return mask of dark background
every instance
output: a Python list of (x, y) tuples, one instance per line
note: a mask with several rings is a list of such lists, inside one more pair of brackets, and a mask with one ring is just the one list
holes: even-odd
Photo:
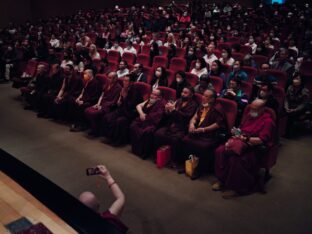
[[(46, 18), (52, 16), (57, 16), (70, 15), (80, 9), (106, 9), (112, 7), (117, 4), (121, 6), (142, 5), (146, 4), (147, 2), (150, 4), (165, 4), (171, 2), (167, 0), (151, 0), (147, 1), (143, 0), (133, 0), (129, 1), (117, 0), (112, 1), (102, 0), (35, 0), (0, 0), (0, 27), (5, 27), (9, 22), (13, 22), (19, 24), (24, 22), (28, 20), (34, 20), (38, 18)], [(240, 0), (242, 4), (251, 6), (256, 0)], [(210, 1), (206, 0), (208, 2), (219, 2), (216, 0)], [(176, 0), (176, 2), (186, 2), (182, 1)]]

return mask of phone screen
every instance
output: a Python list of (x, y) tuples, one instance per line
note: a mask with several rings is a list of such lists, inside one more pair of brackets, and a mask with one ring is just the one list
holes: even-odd
[(100, 172), (98, 168), (87, 168), (86, 171), (87, 176), (90, 176), (100, 174)]

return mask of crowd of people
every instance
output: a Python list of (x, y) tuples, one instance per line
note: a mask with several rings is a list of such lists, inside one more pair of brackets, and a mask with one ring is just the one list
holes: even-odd
[[(257, 190), (260, 166), (256, 150), (259, 145), (271, 146), (275, 142), (277, 133), (286, 128), (286, 137), (293, 137), (297, 124), (311, 124), (310, 91), (304, 83), (311, 84), (311, 70), (303, 71), (304, 64), (311, 63), (312, 47), (312, 11), (309, 4), (260, 5), (255, 8), (246, 8), (237, 3), (221, 5), (192, 1), (185, 5), (172, 3), (167, 6), (146, 6), (126, 8), (117, 7), (106, 11), (93, 10), (81, 11), (72, 16), (51, 18), (18, 26), (11, 24), (0, 32), (0, 76), (5, 81), (13, 80), (13, 87), (20, 89), (25, 109), (34, 109), (39, 117), (52, 118), (59, 122), (70, 124), (70, 130), (74, 132), (88, 130), (88, 134), (97, 137), (105, 136), (114, 146), (130, 143), (134, 154), (144, 158), (154, 155), (158, 148), (164, 145), (171, 145), (171, 166), (179, 168), (191, 153), (199, 157), (199, 165), (191, 178), (196, 180), (205, 170), (213, 169), (219, 181), (213, 185), (213, 190), (231, 191), (223, 194), (225, 198), (247, 194)], [(230, 100), (238, 105), (235, 126), (240, 126), (241, 134), (232, 132), (223, 142), (218, 139), (221, 132), (230, 132), (225, 109), (216, 103), (220, 98)], [(36, 62), (37, 71), (31, 75), (28, 68)], [(238, 153), (232, 149), (233, 142), (241, 146)], [(176, 94), (168, 98), (168, 92)], [(280, 123), (286, 119), (286, 127)]]

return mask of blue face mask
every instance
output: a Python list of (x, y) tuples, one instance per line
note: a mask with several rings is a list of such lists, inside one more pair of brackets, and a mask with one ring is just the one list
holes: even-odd
[(259, 116), (259, 113), (256, 111), (250, 111), (250, 113), (249, 113), (252, 118), (255, 118)]

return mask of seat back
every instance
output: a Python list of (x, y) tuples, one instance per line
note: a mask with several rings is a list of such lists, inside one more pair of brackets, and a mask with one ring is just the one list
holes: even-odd
[(157, 88), (163, 92), (163, 98), (167, 101), (172, 100), (176, 100), (176, 90), (175, 90), (171, 88), (160, 86)]
[(134, 64), (135, 60), (136, 60), (136, 56), (132, 53), (128, 52), (124, 52), (122, 56), (123, 61), (124, 60), (129, 64)]
[(177, 47), (176, 50), (176, 57), (183, 58), (185, 57), (186, 53), (186, 49), (185, 48), (181, 48)]
[(120, 55), (119, 51), (111, 50), (109, 50), (107, 56), (107, 60), (110, 62), (117, 62), (117, 64), (120, 60)]
[(153, 62), (152, 66), (154, 69), (158, 67), (162, 67), (167, 68), (168, 60), (168, 58), (163, 56), (155, 56), (153, 60)]
[(167, 57), (168, 53), (168, 47), (164, 46), (159, 46), (159, 51), (161, 56)]
[(225, 115), (227, 125), (227, 129), (228, 133), (230, 133), (232, 128), (233, 128), (236, 120), (237, 112), (237, 104), (235, 101), (223, 98), (218, 98), (217, 97), (216, 102), (217, 107), (221, 105), (222, 111)]
[(186, 77), (186, 80), (190, 85), (194, 87), (198, 84), (199, 80), (199, 77), (196, 75), (189, 72), (187, 72), (185, 73)]
[(223, 82), (222, 78), (221, 78), (217, 76), (210, 76), (211, 83), (213, 86), (218, 95), (220, 94), (223, 88)]
[(137, 56), (136, 63), (138, 63), (142, 64), (142, 65), (147, 67), (148, 65), (149, 67), (149, 62), (150, 60), (149, 55), (144, 54), (140, 54)]
[(172, 58), (170, 62), (169, 69), (170, 69), (176, 72), (181, 71), (185, 71), (187, 64), (184, 58)]
[(133, 85), (134, 88), (138, 90), (143, 99), (143, 100), (147, 100), (151, 92), (151, 86), (149, 84), (142, 82), (135, 82)]

